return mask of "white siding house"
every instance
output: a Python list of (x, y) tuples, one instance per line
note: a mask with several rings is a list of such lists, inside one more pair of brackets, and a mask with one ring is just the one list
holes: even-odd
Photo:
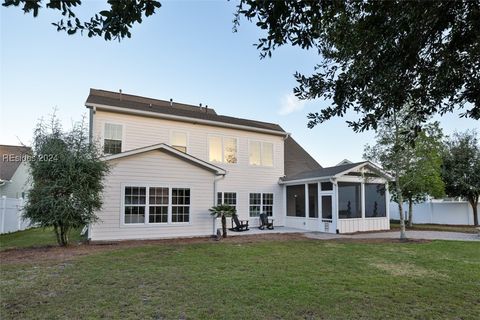
[[(210, 235), (215, 232), (215, 222), (207, 210), (217, 203), (227, 203), (234, 206), (240, 219), (249, 221), (251, 228), (259, 225), (258, 216), (263, 213), (273, 218), (276, 226), (291, 226), (320, 231), (326, 231), (324, 226), (308, 218), (302, 226), (287, 215), (287, 186), (290, 178), (303, 173), (319, 182), (314, 172), (323, 168), (277, 124), (217, 115), (212, 109), (100, 90), (92, 89), (86, 103), (90, 111), (90, 137), (104, 150), (106, 160), (113, 166), (105, 182), (104, 204), (98, 215), (100, 220), (89, 227), (89, 237), (93, 240), (139, 239)], [(327, 232), (347, 232), (389, 228), (383, 218), (377, 222), (359, 222), (360, 227), (350, 227), (348, 223), (338, 223), (340, 230), (336, 226), (336, 205), (333, 201), (332, 208), (334, 224)], [(336, 187), (329, 191), (335, 200)], [(385, 176), (378, 177), (384, 185)], [(179, 209), (183, 215), (178, 214)]]

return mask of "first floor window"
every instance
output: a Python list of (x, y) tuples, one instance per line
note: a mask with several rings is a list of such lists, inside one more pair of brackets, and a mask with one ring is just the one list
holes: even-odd
[(273, 193), (249, 193), (249, 209), (250, 217), (259, 217), (260, 213), (264, 213), (269, 216), (273, 216)]
[(172, 222), (189, 222), (190, 208), (190, 189), (180, 188), (172, 188)]
[(225, 204), (229, 205), (235, 208), (236, 208), (237, 200), (237, 194), (234, 192), (218, 192), (217, 195), (217, 203), (218, 205)]
[(107, 123), (105, 123), (104, 132), (104, 154), (116, 154), (122, 152), (122, 125)]
[(125, 190), (125, 223), (144, 223), (145, 221), (146, 195), (146, 187), (126, 187)]
[(149, 187), (149, 223), (168, 223), (168, 215), (169, 193), (169, 189), (160, 187)]
[(151, 224), (189, 222), (190, 220), (190, 189), (186, 188), (149, 187), (142, 186), (126, 186), (124, 190), (124, 224), (142, 224), (147, 223)]

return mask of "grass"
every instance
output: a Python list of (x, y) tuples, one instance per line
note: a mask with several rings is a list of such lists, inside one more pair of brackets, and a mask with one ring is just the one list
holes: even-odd
[(162, 243), (141, 245), (137, 247), (123, 247), (76, 257), (68, 260), (48, 261), (11, 261), (1, 265), (0, 291), (2, 319), (22, 318), (65, 319), (95, 318), (128, 319), (370, 319), (477, 319), (480, 312), (480, 252), (478, 243), (438, 241), (417, 243), (362, 243), (309, 240), (301, 238), (297, 240), (238, 243), (228, 241), (185, 244)]
[[(57, 245), (57, 243), (53, 229), (49, 228), (33, 228), (27, 230), (4, 234), (0, 235), (0, 252), (7, 249), (20, 248), (32, 247), (41, 246), (50, 246)], [(80, 233), (81, 229), (77, 229), (71, 231), (69, 235), (70, 241), (73, 243), (80, 241)]]
[[(452, 232), (473, 233), (479, 233), (475, 226), (465, 225), (452, 225), (430, 224), (415, 224), (411, 227), (407, 226), (407, 230), (414, 230), (437, 231), (447, 231)], [(390, 221), (390, 229), (399, 229), (400, 225), (398, 221)]]

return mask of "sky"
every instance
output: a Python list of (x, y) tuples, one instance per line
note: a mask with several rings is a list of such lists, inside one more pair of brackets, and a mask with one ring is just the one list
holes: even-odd
[[(356, 162), (362, 160), (364, 144), (374, 144), (374, 132), (354, 133), (344, 121), (358, 118), (355, 114), (331, 120), (308, 130), (306, 114), (328, 107), (328, 101), (297, 101), (292, 92), (296, 84), (293, 75), (296, 71), (309, 75), (321, 58), (313, 52), (287, 46), (277, 49), (271, 58), (261, 59), (254, 43), (264, 34), (253, 24), (243, 19), (237, 34), (232, 31), (236, 1), (214, 1), (162, 1), (162, 6), (155, 15), (134, 26), (131, 39), (107, 42), (102, 39), (57, 32), (51, 23), (59, 20), (61, 15), (51, 10), (40, 10), (39, 16), (35, 19), (14, 7), (0, 7), (0, 144), (30, 144), (35, 123), (41, 118), (46, 117), (55, 109), (66, 129), (86, 115), (85, 101), (91, 88), (116, 91), (154, 98), (197, 105), (201, 103), (213, 108), (220, 114), (277, 123), (293, 136), (322, 166), (332, 166), (346, 158)], [(459, 119), (458, 114), (450, 114), (439, 119), (445, 133), (450, 134), (456, 130), (480, 128), (479, 122), (469, 119)], [(107, 8), (106, 1), (87, 1), (77, 11), (82, 18)]]

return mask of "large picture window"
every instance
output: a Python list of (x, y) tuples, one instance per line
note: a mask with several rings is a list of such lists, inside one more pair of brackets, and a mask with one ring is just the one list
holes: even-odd
[(173, 188), (149, 186), (124, 186), (124, 224), (160, 224), (190, 222), (190, 189), (186, 188)]
[(122, 125), (107, 123), (105, 123), (104, 132), (104, 139), (103, 148), (104, 154), (116, 154), (122, 152)]
[(249, 164), (253, 166), (262, 166), (273, 167), (273, 143), (256, 141), (249, 141)]
[(386, 217), (386, 190), (384, 184), (380, 184), (366, 183), (365, 186), (365, 217)]
[(298, 217), (306, 217), (305, 202), (305, 185), (301, 185), (287, 186), (287, 216)]
[(237, 139), (235, 138), (214, 136), (210, 136), (208, 140), (209, 152), (209, 162), (219, 162), (228, 163), (232, 164), (237, 163)]
[(361, 183), (342, 182), (338, 182), (338, 196), (339, 198), (338, 203), (339, 209), (338, 207), (339, 219), (362, 218), (361, 208), (362, 204), (361, 195)]

